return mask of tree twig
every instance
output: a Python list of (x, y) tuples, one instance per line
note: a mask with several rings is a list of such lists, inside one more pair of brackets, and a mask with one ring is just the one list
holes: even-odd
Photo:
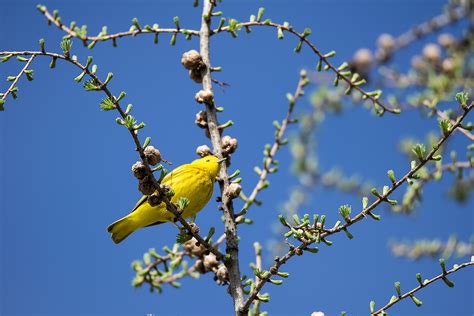
[[(413, 298), (414, 293), (415, 293), (431, 284), (436, 281), (444, 278), (448, 275), (452, 274), (466, 267), (474, 265), (474, 260), (459, 265), (455, 265), (451, 270), (448, 270), (436, 276), (431, 279), (423, 281), (420, 285), (405, 293), (397, 297), (394, 295), (392, 300), (384, 306), (375, 312), (371, 313), (372, 316), (385, 314), (383, 313), (394, 305), (406, 298), (411, 297)], [(417, 305), (421, 303), (418, 301)]]
[[(328, 230), (324, 230), (324, 227), (321, 227), (320, 239), (322, 240), (332, 235), (348, 229), (349, 227), (365, 218), (372, 211), (383, 202), (386, 202), (390, 195), (405, 182), (416, 174), (426, 163), (432, 159), (438, 150), (461, 124), (461, 123), (474, 106), (474, 101), (466, 108), (461, 116), (457, 120), (450, 130), (440, 138), (438, 142), (433, 146), (434, 148), (429, 152), (427, 156), (423, 159), (399, 180), (394, 183), (386, 192), (382, 194), (373, 203), (366, 207), (360, 212), (352, 218), (348, 219), (345, 224), (334, 227)], [(303, 242), (297, 247), (290, 248), (290, 249), (283, 257), (275, 259), (276, 263), (270, 268), (269, 273), (265, 277), (261, 278), (259, 282), (247, 298), (242, 309), (247, 310), (262, 288), (279, 270), (280, 267), (297, 254), (301, 254), (307, 247), (317, 240), (308, 240)]]
[(2, 95), (1, 100), (3, 100), (5, 101), (8, 95), (12, 92), (19, 80), (22, 75), (23, 75), (30, 65), (35, 57), (35, 55), (31, 55), (31, 56), (28, 60), (25, 65), (19, 73), (15, 78), (10, 86), (6, 92)]
[[(268, 21), (263, 22), (257, 21), (250, 21), (237, 24), (241, 27), (249, 27), (253, 26), (270, 27), (283, 30), (297, 37), (300, 41), (304, 43), (319, 57), (320, 61), (326, 65), (327, 69), (333, 71), (337, 77), (343, 80), (351, 90), (357, 90), (362, 95), (364, 99), (370, 100), (373, 104), (378, 106), (383, 110), (391, 113), (398, 114), (399, 110), (395, 108), (385, 105), (380, 101), (378, 97), (371, 94), (362, 89), (359, 84), (355, 84), (352, 80), (352, 73), (349, 75), (343, 75), (344, 71), (333, 65), (329, 60), (330, 56), (322, 53), (307, 37), (304, 33), (300, 33), (294, 30), (293, 27)], [(212, 30), (214, 34), (222, 32), (227, 32), (231, 30), (229, 26), (226, 26), (219, 29)]]
[[(468, 130), (462, 127), (460, 127), (459, 126), (458, 131), (464, 134), (470, 141), (474, 141), (474, 135)], [(454, 124), (454, 121), (449, 118), (444, 112), (438, 109), (436, 109), (436, 113), (438, 117), (445, 120), (450, 120), (448, 121), (452, 124)]]
[(124, 37), (135, 36), (145, 34), (150, 34), (169, 33), (174, 34), (181, 33), (194, 36), (199, 36), (199, 31), (182, 28), (179, 29), (175, 28), (143, 28), (110, 34), (97, 36), (82, 36), (72, 29), (64, 24), (61, 20), (56, 18), (49, 12), (45, 6), (39, 6), (38, 8), (41, 13), (46, 17), (49, 23), (53, 23), (60, 29), (69, 35), (69, 37), (74, 37), (78, 38), (82, 40), (85, 46), (87, 46), (89, 42), (103, 42), (111, 40), (115, 43), (116, 39)]
[[(170, 211), (183, 226), (189, 234), (195, 238), (208, 250), (215, 254), (219, 261), (225, 257), (218, 250), (203, 239), (199, 234), (194, 232), (192, 228), (186, 220), (181, 216), (182, 210), (179, 210), (177, 206), (168, 199), (162, 189), (158, 181), (156, 180), (144, 153), (144, 149), (139, 141), (138, 136), (134, 129), (128, 129), (136, 147), (138, 153), (145, 166), (147, 175), (151, 178), (156, 189), (163, 198), (167, 210)], [(48, 52), (34, 51), (16, 51), (12, 52), (0, 52), (0, 55), (11, 55), (16, 56), (20, 55), (36, 57), (37, 56), (48, 56), (66, 61), (74, 65), (79, 68), (98, 83), (98, 89), (103, 91), (112, 102), (122, 118), (128, 117), (127, 115), (120, 105), (115, 96), (110, 91), (105, 83), (100, 80), (96, 74), (91, 72), (88, 68), (83, 65), (76, 60), (70, 58), (60, 54)]]
[(279, 129), (275, 136), (274, 142), (263, 163), (263, 168), (260, 174), (257, 182), (250, 195), (245, 198), (245, 202), (243, 206), (237, 216), (241, 216), (246, 214), (250, 206), (254, 203), (259, 191), (263, 188), (268, 176), (270, 172), (271, 165), (275, 162), (275, 157), (278, 151), (283, 144), (283, 137), (286, 131), (288, 126), (292, 120), (292, 116), (295, 104), (300, 97), (304, 94), (303, 91), (304, 86), (308, 83), (308, 78), (307, 80), (306, 74), (301, 74), (295, 92), (292, 97), (289, 101), (289, 105), (285, 119), (283, 120)]

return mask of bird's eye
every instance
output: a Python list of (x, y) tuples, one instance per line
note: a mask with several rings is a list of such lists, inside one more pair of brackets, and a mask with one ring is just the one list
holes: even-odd
[(206, 162), (210, 162), (209, 158), (207, 161), (206, 159)]

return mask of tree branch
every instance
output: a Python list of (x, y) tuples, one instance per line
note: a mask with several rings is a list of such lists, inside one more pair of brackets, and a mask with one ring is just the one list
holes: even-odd
[[(244, 296), (241, 278), (238, 255), (239, 251), (238, 244), (237, 226), (235, 218), (232, 199), (225, 194), (230, 184), (230, 182), (226, 164), (222, 164), (219, 174), (222, 202), (222, 206), (224, 214), (224, 220), (226, 240), (226, 246), (227, 260), (223, 260), (228, 270), (229, 276), (229, 291), (233, 299), (235, 315), (241, 315), (240, 309), (243, 302)], [(212, 92), (212, 87), (211, 66), (209, 48), (209, 39), (211, 32), (211, 16), (215, 3), (213, 0), (203, 0), (203, 6), (200, 35), (200, 54), (206, 67), (203, 71), (202, 82), (203, 90)], [(215, 154), (219, 157), (222, 157), (221, 135), (218, 126), (219, 126), (216, 115), (216, 110), (213, 102), (205, 102), (208, 129)]]
[[(474, 141), (474, 135), (468, 130), (462, 127), (461, 127), (457, 129), (459, 130), (458, 131), (464, 134), (470, 141)], [(435, 111), (438, 117), (445, 120), (449, 120), (451, 124), (455, 123), (442, 111), (438, 109), (435, 110)]]
[(267, 181), (267, 176), (274, 171), (271, 170), (271, 166), (275, 163), (275, 157), (278, 151), (284, 144), (283, 137), (289, 124), (293, 122), (292, 116), (295, 104), (300, 97), (304, 94), (303, 87), (308, 84), (308, 79), (306, 76), (306, 72), (302, 71), (294, 94), (290, 97), (288, 110), (285, 118), (282, 122), (275, 136), (275, 140), (263, 163), (263, 170), (261, 170), (259, 178), (250, 195), (244, 199), (245, 203), (237, 216), (242, 216), (246, 214), (250, 206), (254, 203), (259, 192), (264, 188)]
[(345, 224), (341, 225), (340, 224), (326, 231), (323, 226), (319, 228), (320, 233), (319, 238), (305, 240), (297, 247), (290, 247), (290, 249), (283, 257), (275, 259), (276, 263), (270, 268), (269, 272), (265, 277), (261, 278), (259, 283), (255, 287), (251, 294), (248, 297), (244, 304), (243, 309), (247, 310), (262, 288), (274, 275), (276, 275), (282, 265), (297, 254), (301, 255), (307, 247), (318, 240), (323, 240), (332, 235), (342, 231), (346, 231), (349, 227), (365, 218), (368, 215), (379, 205), (383, 202), (386, 202), (391, 194), (406, 181), (414, 176), (427, 162), (431, 161), (438, 150), (460, 125), (464, 119), (474, 106), (474, 102), (467, 107), (449, 131), (443, 135), (426, 157), (425, 157), (399, 180), (393, 183), (392, 187), (382, 194), (370, 205), (366, 207), (359, 213), (352, 218), (348, 218)]
[[(376, 106), (380, 107), (382, 110), (381, 114), (386, 111), (392, 113), (397, 114), (399, 113), (399, 109), (384, 105), (379, 99), (380, 94), (367, 92), (359, 86), (353, 78), (353, 74), (351, 73), (345, 75), (345, 70), (340, 67), (336, 67), (328, 60), (335, 54), (323, 54), (312, 42), (307, 39), (308, 34), (298, 32), (288, 25), (275, 23), (268, 20), (263, 22), (257, 21), (244, 22), (237, 25), (240, 27), (248, 27), (252, 26), (271, 27), (285, 31), (297, 37), (301, 42), (306, 44), (319, 58), (321, 63), (325, 64), (326, 70), (330, 70), (334, 72), (338, 79), (342, 79), (349, 87), (349, 92), (352, 90), (356, 90), (361, 94), (363, 98), (371, 101)], [(222, 32), (229, 32), (232, 30), (228, 25), (219, 29), (212, 30), (214, 34)]]
[[(471, 261), (459, 265), (455, 265), (451, 270), (444, 271), (442, 273), (431, 279), (422, 281), (419, 286), (397, 297), (393, 296), (389, 303), (388, 303), (377, 311), (371, 313), (372, 316), (379, 315), (386, 315), (386, 310), (408, 297), (412, 298), (417, 306), (421, 305), (421, 301), (415, 298), (414, 297), (414, 293), (426, 287), (432, 283), (436, 281), (441, 279), (446, 280), (446, 276), (454, 273), (466, 267), (474, 265), (474, 257)], [(445, 281), (451, 288), (455, 284), (448, 280), (449, 281)], [(421, 275), (419, 279), (421, 281)]]
[[(222, 260), (224, 257), (218, 250), (203, 239), (199, 234), (195, 233), (193, 229), (181, 215), (182, 211), (178, 209), (178, 207), (167, 198), (158, 181), (156, 180), (144, 153), (144, 149), (139, 140), (135, 129), (127, 128), (133, 140), (141, 159), (145, 166), (147, 175), (151, 178), (156, 189), (162, 197), (168, 211), (170, 211), (183, 226), (189, 234), (198, 240), (206, 249), (215, 254), (218, 260)], [(0, 55), (10, 55), (17, 56), (21, 55), (34, 57), (37, 56), (47, 56), (66, 61), (72, 64), (80, 69), (97, 82), (99, 90), (102, 90), (113, 103), (120, 116), (124, 119), (128, 116), (122, 108), (114, 95), (110, 91), (105, 83), (100, 80), (97, 75), (89, 70), (89, 68), (83, 65), (76, 60), (70, 58), (60, 54), (48, 52), (34, 51), (16, 51), (14, 52), (0, 52)]]
[(91, 42), (95, 43), (98, 42), (103, 42), (111, 40), (113, 41), (114, 45), (116, 45), (116, 39), (130, 36), (134, 37), (138, 35), (147, 34), (154, 34), (165, 33), (176, 34), (181, 33), (187, 35), (195, 36), (199, 36), (199, 31), (182, 28), (160, 28), (148, 27), (142, 28), (111, 34), (100, 34), (97, 36), (84, 36), (67, 26), (57, 17), (53, 16), (47, 9), (45, 6), (38, 6), (39, 11), (47, 18), (49, 24), (52, 23), (56, 25), (61, 30), (68, 34), (69, 38), (73, 37), (81, 39), (85, 47)]

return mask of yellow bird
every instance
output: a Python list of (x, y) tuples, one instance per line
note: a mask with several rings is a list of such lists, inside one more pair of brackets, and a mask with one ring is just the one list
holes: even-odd
[[(168, 185), (173, 189), (175, 193), (171, 200), (175, 204), (180, 197), (185, 197), (189, 200), (189, 204), (184, 210), (182, 214), (183, 218), (188, 218), (199, 212), (208, 202), (213, 194), (214, 184), (220, 168), (220, 163), (223, 161), (214, 156), (208, 156), (198, 159), (189, 164), (181, 165), (165, 176), (161, 183)], [(165, 202), (153, 207), (148, 203), (146, 194), (138, 202), (133, 209), (130, 214), (111, 224), (107, 229), (115, 243), (119, 243), (136, 230), (143, 227), (155, 225), (174, 220), (174, 215), (166, 209)]]

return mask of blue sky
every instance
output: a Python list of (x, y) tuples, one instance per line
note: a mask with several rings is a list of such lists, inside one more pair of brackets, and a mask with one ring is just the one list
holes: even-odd
[[(217, 286), (208, 274), (197, 280), (184, 280), (181, 290), (166, 288), (162, 295), (150, 294), (146, 288), (134, 289), (130, 285), (133, 274), (129, 263), (152, 247), (159, 249), (174, 242), (176, 231), (172, 224), (141, 230), (119, 245), (113, 244), (105, 230), (108, 224), (127, 213), (139, 197), (135, 180), (129, 171), (137, 156), (127, 131), (115, 124), (115, 113), (99, 111), (98, 105), (103, 96), (97, 93), (86, 93), (73, 79), (79, 71), (59, 61), (55, 70), (48, 69), (49, 60), (41, 57), (34, 61), (35, 79), (32, 83), (21, 80), (18, 100), (7, 102), (5, 112), (0, 113), (0, 181), (1, 281), (0, 314), (5, 315), (163, 315), (229, 315), (232, 301), (224, 288)], [(446, 197), (446, 188), (454, 180), (448, 175), (443, 181), (427, 186), (422, 206), (411, 217), (383, 214), (383, 222), (365, 221), (353, 227), (354, 240), (350, 241), (343, 235), (335, 237), (333, 248), (322, 247), (320, 253), (297, 258), (284, 268), (291, 274), (284, 286), (267, 286), (273, 300), (262, 307), (273, 315), (308, 315), (317, 309), (334, 316), (344, 309), (351, 315), (368, 314), (369, 300), (375, 300), (378, 307), (394, 294), (393, 281), (400, 281), (403, 289), (416, 286), (415, 274), (420, 271), (425, 278), (439, 273), (439, 264), (428, 259), (415, 262), (393, 258), (387, 246), (390, 239), (446, 238), (455, 232), (460, 239), (467, 240), (473, 232), (473, 200), (461, 206)], [(232, 169), (242, 170), (244, 191), (248, 192), (257, 180), (252, 168), (261, 162), (260, 154), (264, 144), (273, 140), (272, 120), (283, 118), (286, 108), (286, 92), (294, 90), (300, 69), (314, 67), (317, 62), (306, 48), (299, 54), (292, 53), (296, 41), (289, 36), (277, 41), (275, 30), (255, 29), (249, 36), (243, 31), (235, 41), (227, 34), (211, 39), (211, 61), (225, 70), (215, 77), (230, 84), (226, 89), (216, 88), (216, 99), (225, 109), (219, 120), (233, 119), (235, 125), (227, 131), (239, 140), (239, 148), (232, 161)], [(181, 37), (172, 48), (168, 36), (160, 36), (160, 45), (154, 46), (152, 36), (121, 39), (115, 49), (108, 43), (99, 43), (91, 52), (75, 41), (73, 51), (81, 61), (92, 55), (102, 77), (110, 71), (115, 74), (110, 86), (116, 94), (124, 89), (127, 93), (126, 102), (133, 103), (136, 117), (148, 123), (141, 136), (149, 136), (167, 159), (178, 165), (195, 159), (194, 148), (208, 141), (194, 125), (194, 115), (200, 108), (193, 99), (199, 86), (189, 80), (180, 62), (182, 52), (198, 47), (198, 40), (186, 41)], [(347, 60), (358, 47), (373, 47), (379, 33), (398, 34), (440, 12), (444, 1), (374, 1), (225, 1), (219, 6), (225, 16), (244, 21), (262, 6), (266, 8), (265, 15), (275, 21), (288, 21), (298, 29), (312, 27), (312, 39), (324, 51), (337, 50), (337, 61)], [(339, 116), (328, 116), (318, 135), (318, 152), (322, 167), (340, 166), (348, 174), (356, 172), (378, 184), (386, 183), (386, 170), (393, 168), (398, 175), (407, 171), (406, 159), (395, 149), (398, 140), (410, 135), (422, 138), (428, 131), (437, 129), (434, 121), (425, 119), (415, 112), (377, 118), (361, 107), (354, 107)], [(71, 2), (45, 1), (46, 7), (59, 9), (63, 20), (87, 24), (90, 34), (97, 34), (107, 24), (110, 32), (127, 31), (134, 16), (143, 24), (158, 23), (164, 27), (173, 25), (172, 18), (179, 14), (182, 27), (198, 29), (200, 10), (192, 7), (192, 1), (80, 1)], [(47, 27), (44, 17), (37, 12), (35, 1), (2, 2), (0, 17), (2, 50), (37, 50), (38, 38), (45, 38), (47, 50), (58, 51), (62, 33), (55, 27)], [(290, 173), (290, 155), (285, 148), (279, 154), (282, 170), (271, 178), (271, 188), (260, 195), (265, 204), (249, 212), (255, 225), (240, 227), (242, 271), (249, 275), (248, 263), (254, 259), (252, 244), (256, 239), (263, 243), (272, 237), (272, 225), (295, 180)], [(457, 286), (452, 290), (440, 283), (426, 289), (418, 296), (425, 304), (417, 309), (411, 301), (402, 302), (392, 310), (399, 315), (473, 315), (473, 269), (463, 271), (452, 277)], [(337, 207), (342, 204), (360, 205), (359, 199), (339, 193), (320, 190), (315, 193), (308, 211), (328, 214), (329, 222), (338, 220)], [(198, 222), (204, 232), (213, 224), (221, 232), (216, 205), (213, 201), (200, 214)], [(403, 67), (421, 46), (415, 45), (398, 53), (395, 61)], [(0, 66), (1, 79), (17, 73), (21, 64), (11, 61)], [(463, 150), (467, 143), (461, 136), (450, 143), (451, 148)], [(310, 107), (305, 98), (298, 106), (300, 112)], [(447, 28), (458, 35), (462, 24)], [(7, 86), (4, 80), (0, 85), (2, 92)]]

